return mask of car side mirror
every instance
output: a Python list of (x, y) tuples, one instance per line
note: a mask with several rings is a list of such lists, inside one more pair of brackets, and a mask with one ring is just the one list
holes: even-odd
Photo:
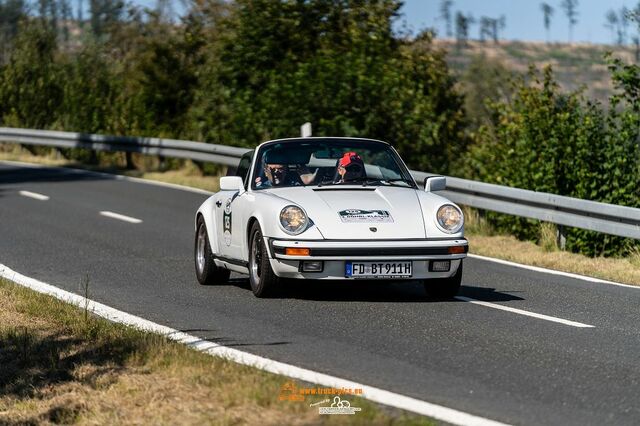
[(426, 192), (430, 192), (441, 191), (446, 189), (446, 177), (440, 176), (430, 176), (425, 178), (424, 183), (424, 187)]
[(238, 176), (225, 176), (220, 178), (219, 185), (221, 191), (233, 191), (244, 192), (244, 184), (242, 178)]

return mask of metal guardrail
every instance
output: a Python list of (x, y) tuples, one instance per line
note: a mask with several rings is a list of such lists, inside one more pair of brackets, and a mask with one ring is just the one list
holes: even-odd
[(0, 141), (61, 148), (80, 148), (99, 151), (124, 152), (131, 152), (168, 157), (181, 158), (205, 162), (209, 162), (231, 166), (237, 165), (239, 158), (249, 149), (236, 147), (209, 144), (198, 142), (169, 139), (134, 137), (125, 137), (53, 131), (8, 128), (0, 127)]
[[(440, 192), (444, 196), (459, 204), (506, 214), (545, 221), (564, 226), (575, 227), (618, 236), (640, 239), (640, 209), (584, 200), (563, 196), (479, 182), (452, 177), (447, 177), (447, 190)], [(153, 138), (122, 137), (77, 133), (9, 128), (0, 128), (0, 142), (7, 142), (63, 148), (81, 148), (99, 151), (130, 152), (187, 159), (233, 166), (237, 166), (239, 158), (249, 149), (189, 141)], [(433, 174), (412, 170), (413, 177), (420, 183), (428, 176)]]
[[(447, 177), (447, 190), (440, 192), (444, 196), (461, 205), (466, 205), (483, 210), (487, 210), (554, 223), (560, 225), (584, 229), (619, 236), (640, 239), (640, 209), (585, 200), (553, 194), (491, 184), (451, 177)], [(412, 171), (415, 180), (421, 181), (430, 174)]]

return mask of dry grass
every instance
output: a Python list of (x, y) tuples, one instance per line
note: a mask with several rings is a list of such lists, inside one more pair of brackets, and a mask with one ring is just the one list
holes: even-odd
[(188, 162), (181, 168), (177, 170), (172, 170), (161, 172), (157, 172), (149, 171), (145, 172), (131, 171), (123, 171), (124, 175), (145, 179), (169, 183), (197, 188), (215, 192), (219, 190), (219, 176), (204, 176), (192, 163)]
[(263, 424), (267, 425), (344, 423), (353, 424), (433, 424), (430, 420), (377, 406), (365, 400), (350, 397), (353, 406), (361, 407), (362, 411), (353, 416), (320, 416), (317, 409), (308, 406), (322, 397), (307, 397), (307, 402), (278, 401), (280, 388), (288, 379), (203, 354), (158, 335), (142, 332), (85, 314), (82, 310), (0, 279), (0, 411), (0, 424)]
[(0, 160), (11, 161), (17, 161), (56, 166), (64, 166), (70, 164), (71, 162), (60, 155), (57, 151), (51, 150), (43, 151), (42, 155), (34, 155), (17, 144), (0, 143)]
[(635, 285), (640, 285), (640, 254), (627, 258), (606, 258), (602, 257), (592, 258), (564, 251), (547, 251), (543, 248), (531, 242), (520, 241), (511, 236), (487, 236), (469, 233), (468, 238), (471, 252), (480, 255), (502, 259), (518, 263), (585, 275), (608, 280)]
[(110, 160), (99, 166), (90, 166), (66, 159), (54, 150), (42, 150), (42, 155), (33, 155), (27, 150), (15, 144), (0, 144), (0, 160), (11, 161), (18, 161), (52, 166), (69, 167), (104, 172), (181, 185), (212, 191), (219, 191), (219, 176), (204, 175), (191, 161), (185, 160), (180, 168), (175, 170), (159, 171), (160, 166), (157, 158), (134, 154), (133, 158), (136, 170), (127, 170), (124, 166), (124, 155), (114, 155)]
[(469, 241), (471, 253), (511, 261), (522, 264), (536, 266), (635, 285), (640, 285), (640, 250), (636, 250), (626, 258), (609, 258), (601, 257), (593, 258), (560, 250), (557, 245), (557, 227), (553, 224), (541, 222), (539, 244), (526, 241), (521, 241), (510, 235), (498, 235), (486, 220), (479, 214), (477, 210), (464, 207), (466, 236)]
[(539, 231), (539, 240), (538, 244), (541, 249), (546, 252), (554, 252), (558, 250), (558, 229), (556, 225), (552, 223), (544, 222), (540, 224)]

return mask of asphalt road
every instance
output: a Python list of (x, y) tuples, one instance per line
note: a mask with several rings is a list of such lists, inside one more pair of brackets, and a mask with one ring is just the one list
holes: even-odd
[[(430, 301), (418, 284), (301, 284), (290, 287), (282, 299), (255, 299), (245, 278), (237, 275), (225, 286), (204, 287), (197, 285), (193, 264), (193, 214), (206, 195), (64, 169), (30, 168), (0, 163), (0, 263), (26, 275), (81, 294), (81, 280), (88, 275), (90, 297), (99, 302), (231, 347), (363, 383), (499, 421), (517, 424), (640, 424), (640, 289), (600, 284), (467, 258), (461, 295), (505, 307), (591, 325), (581, 328), (462, 301)], [(136, 225), (99, 214), (108, 211), (141, 219)], [(46, 201), (20, 194), (20, 190), (46, 195)]]

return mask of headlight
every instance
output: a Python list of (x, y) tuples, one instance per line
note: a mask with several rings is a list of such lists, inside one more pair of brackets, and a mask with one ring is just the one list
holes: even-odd
[(283, 228), (287, 233), (291, 234), (296, 235), (304, 231), (308, 224), (308, 220), (307, 216), (304, 211), (300, 208), (296, 206), (286, 206), (281, 210), (280, 215), (280, 222)]
[(449, 204), (440, 207), (437, 212), (436, 216), (438, 225), (447, 233), (455, 233), (459, 232), (462, 227), (464, 222), (463, 215), (459, 208)]

